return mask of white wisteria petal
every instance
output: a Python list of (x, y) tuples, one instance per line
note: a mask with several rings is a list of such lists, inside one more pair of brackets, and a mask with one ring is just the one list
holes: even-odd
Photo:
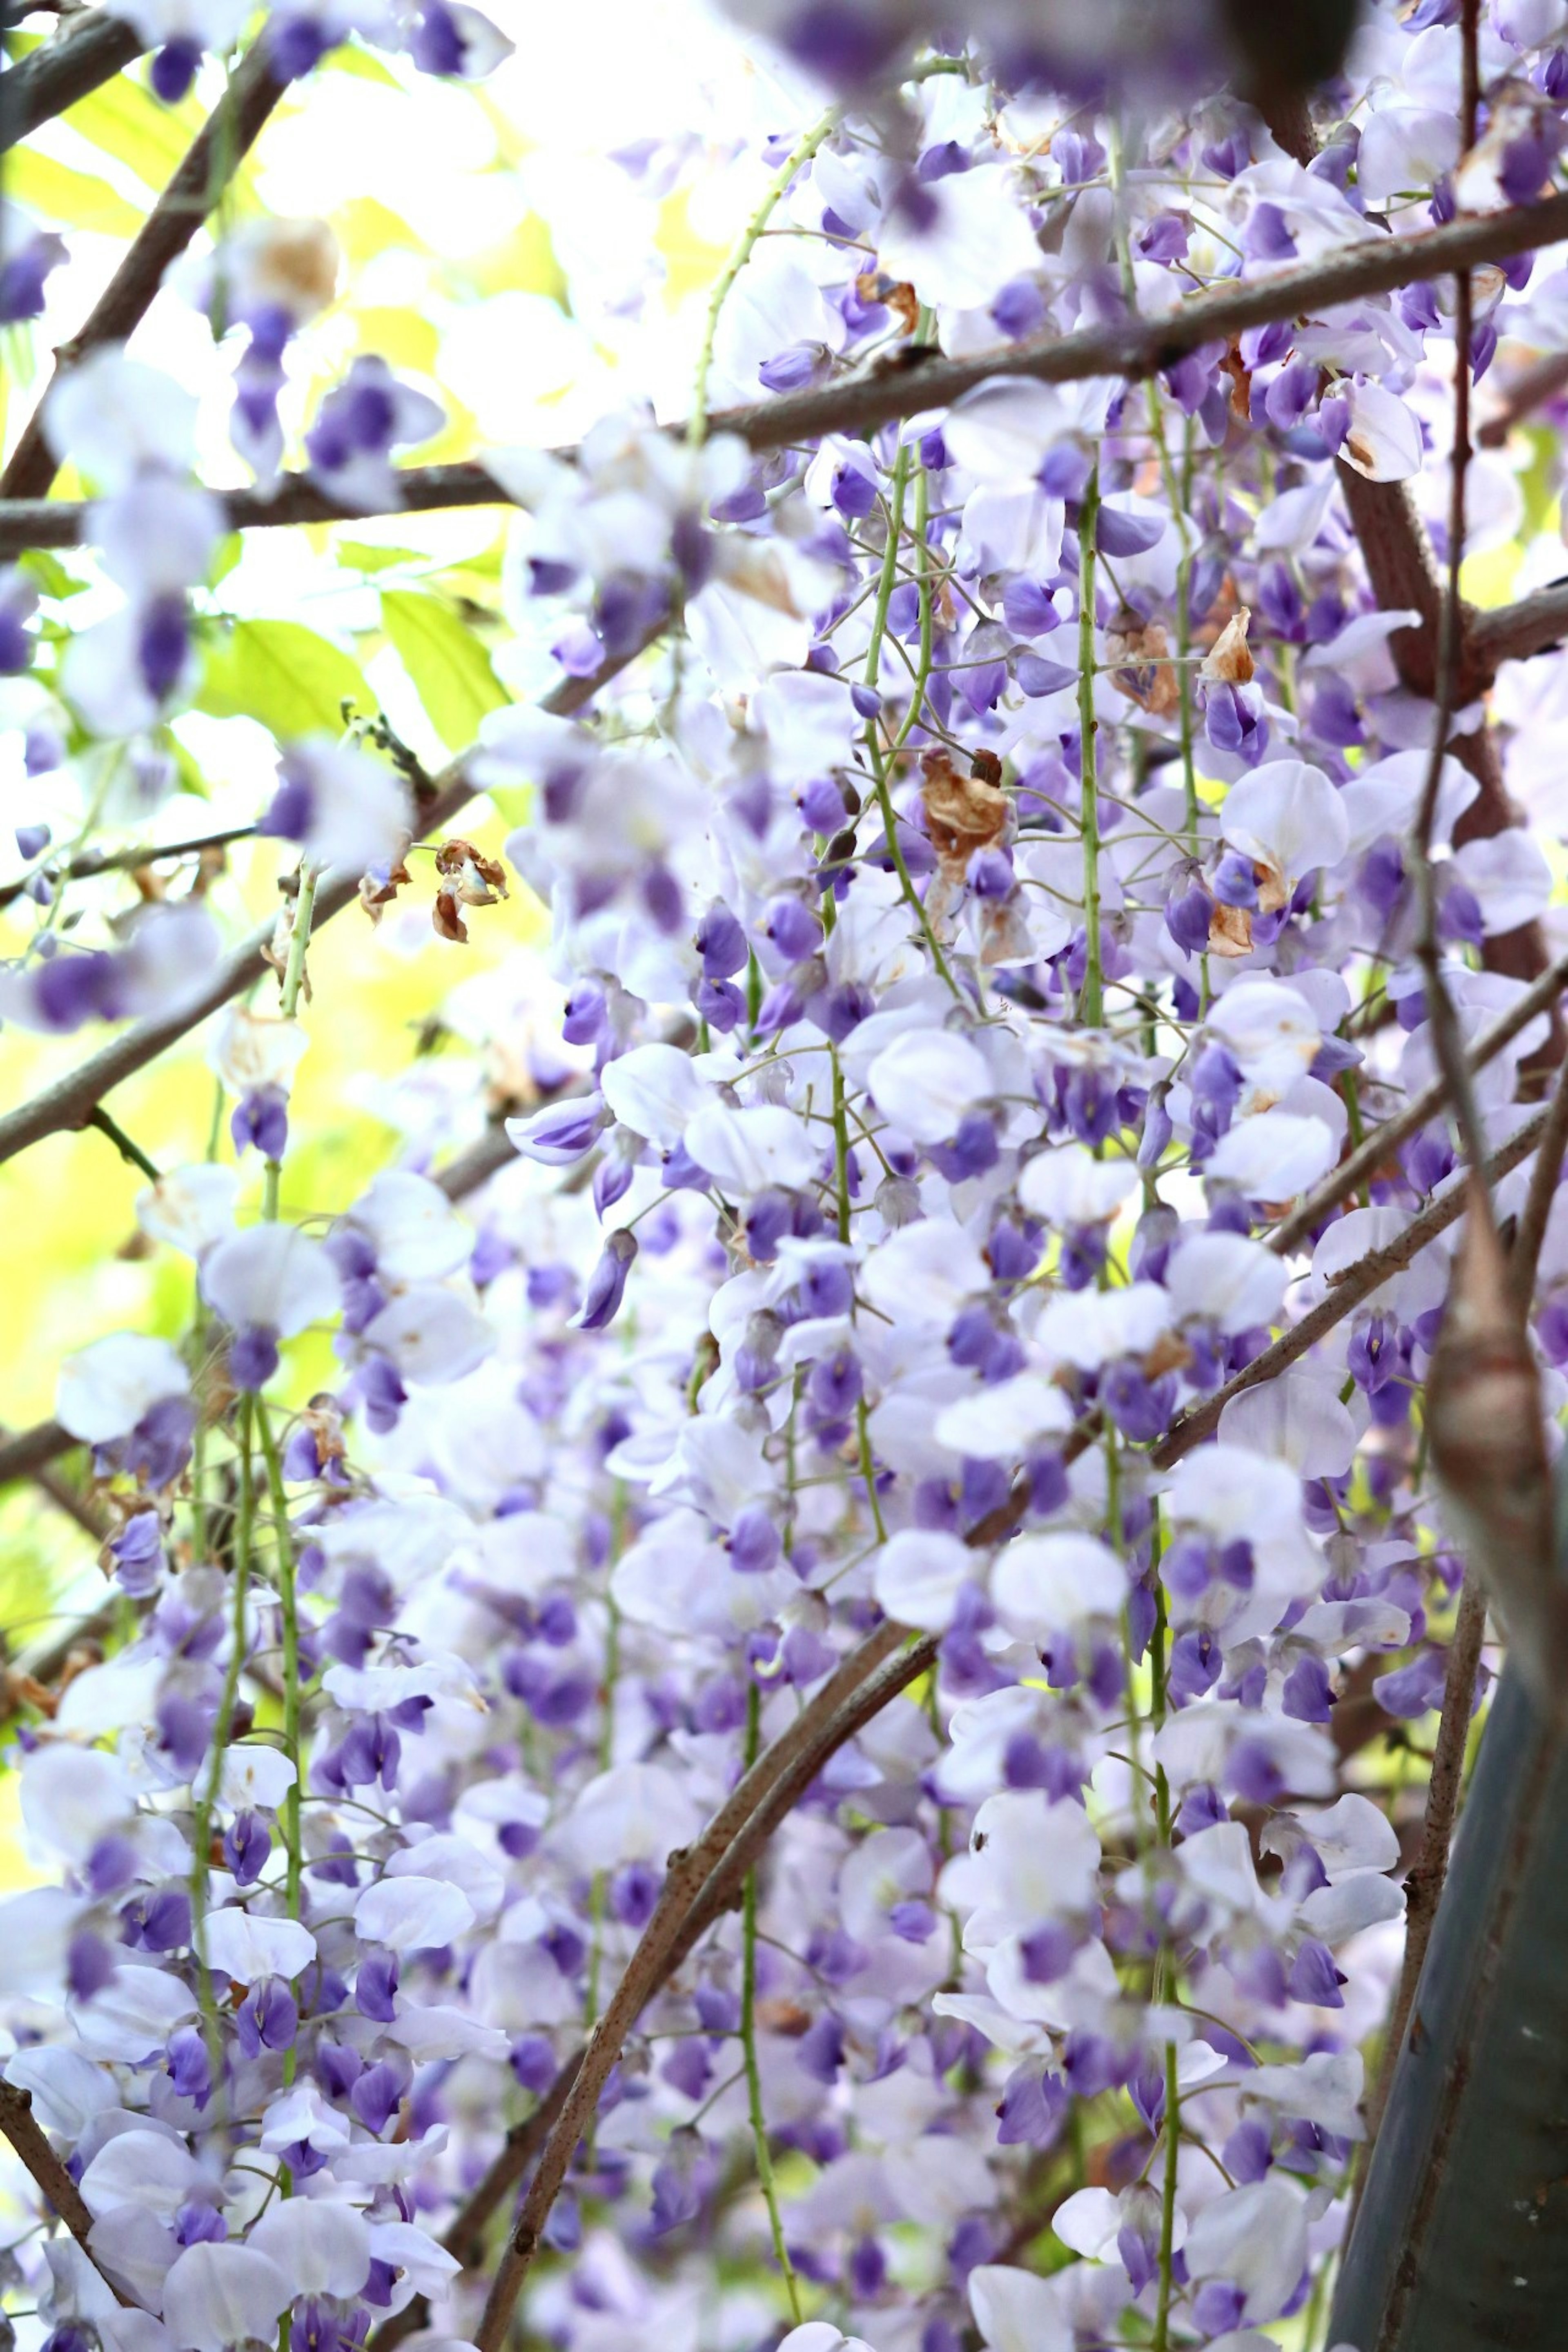
[(1239, 2287), (1245, 2298), (1243, 2316), (1249, 2321), (1267, 2321), (1278, 2316), (1298, 2286), (1307, 2261), (1306, 2200), (1300, 2190), (1276, 2180), (1267, 2180), (1221, 2194), (1192, 2218), (1185, 2251), (1188, 2273), (1194, 2280), (1222, 2276)]
[(443, 1948), (474, 1926), (473, 1906), (459, 1888), (435, 1879), (417, 1876), (383, 1877), (363, 1891), (354, 1906), (356, 1932), (369, 1941), (385, 1944), (397, 1952)]
[(211, 1965), (243, 1985), (270, 1974), (296, 1978), (310, 1966), (316, 1956), (316, 1938), (300, 1921), (254, 1915), (232, 1905), (210, 1912), (205, 1929), (207, 1955)]
[(395, 1284), (437, 1280), (465, 1266), (473, 1249), (473, 1231), (437, 1183), (409, 1170), (383, 1170), (347, 1212), (346, 1223), (367, 1238), (374, 1250), (378, 1275)]
[(349, 2297), (360, 2294), (369, 2275), (372, 2254), (371, 2228), (359, 2211), (347, 2204), (293, 2197), (271, 2206), (252, 2227), (246, 2243), (271, 2260), (291, 2283), (294, 2293)]
[(1247, 1236), (1217, 1230), (1184, 1237), (1169, 1261), (1165, 1286), (1179, 1317), (1208, 1319), (1227, 1336), (1274, 1323), (1281, 1307), (1289, 1274), (1283, 1259)]
[(1321, 1118), (1274, 1109), (1233, 1123), (1204, 1166), (1207, 1175), (1236, 1184), (1249, 1199), (1271, 1202), (1290, 1201), (1328, 1172), (1339, 1155), (1333, 1130)]
[(733, 1198), (749, 1198), (774, 1185), (792, 1191), (805, 1187), (816, 1174), (822, 1153), (805, 1120), (784, 1106), (764, 1105), (737, 1108), (717, 1102), (708, 1104), (689, 1124), (684, 1138), (688, 1153), (712, 1179), (721, 1192)]
[(1095, 1371), (1115, 1357), (1147, 1354), (1173, 1325), (1172, 1301), (1157, 1284), (1136, 1282), (1119, 1288), (1064, 1293), (1053, 1297), (1035, 1327), (1037, 1344), (1047, 1359)]
[(1306, 1072), (1320, 1050), (1323, 1034), (1310, 1005), (1298, 990), (1269, 980), (1247, 979), (1227, 987), (1210, 1009), (1205, 1024), (1211, 1034), (1222, 1040), (1250, 1085), (1275, 1094), (1282, 1093)]
[(139, 1224), (151, 1240), (163, 1242), (195, 1259), (234, 1228), (234, 1206), (241, 1185), (237, 1170), (212, 1164), (200, 1163), (166, 1173), (159, 1181), (138, 1195), (135, 1210)]
[(1264, 763), (1239, 779), (1228, 791), (1219, 816), (1224, 839), (1254, 861), (1274, 883), (1259, 887), (1261, 902), (1283, 906), (1295, 884), (1310, 872), (1334, 869), (1344, 856), (1349, 840), (1349, 821), (1336, 788), (1322, 770), (1296, 759)]
[(1425, 448), (1418, 419), (1405, 402), (1384, 385), (1364, 382), (1354, 384), (1350, 393), (1351, 422), (1341, 451), (1345, 463), (1372, 481), (1389, 482), (1406, 479), (1421, 472)]
[(952, 1139), (963, 1118), (995, 1091), (995, 1082), (983, 1055), (966, 1038), (949, 1029), (918, 1029), (898, 1035), (871, 1063), (868, 1087), (879, 1109), (894, 1127), (920, 1144), (942, 1143)]
[(1069, 1631), (1095, 1618), (1117, 1618), (1127, 1599), (1128, 1579), (1125, 1565), (1109, 1547), (1092, 1536), (1065, 1532), (1019, 1537), (1004, 1549), (994, 1570), (991, 1583), (993, 1603), (1004, 1622), (1020, 1638), (1039, 1642), (1054, 1633)]
[(1113, 2249), (1121, 2223), (1121, 2200), (1106, 2189), (1091, 2187), (1074, 2192), (1058, 2206), (1051, 2220), (1052, 2232), (1074, 2252), (1090, 2260), (1101, 2260)]
[(290, 2282), (278, 2264), (247, 2244), (229, 2242), (198, 2242), (183, 2251), (165, 2280), (163, 2315), (174, 2352), (223, 2352), (256, 2340), (271, 2341), (279, 2317), (293, 2298)]
[(458, 1292), (433, 1282), (411, 1284), (375, 1316), (361, 1336), (365, 1348), (389, 1356), (405, 1379), (439, 1385), (462, 1380), (483, 1361), (495, 1345), (495, 1330), (479, 1308)]
[(1452, 866), (1481, 909), (1483, 934), (1489, 937), (1512, 930), (1537, 919), (1548, 907), (1553, 888), (1551, 868), (1537, 838), (1519, 827), (1508, 827), (1496, 834), (1467, 842), (1453, 854)]
[(893, 208), (883, 221), (877, 241), (880, 266), (892, 278), (912, 284), (921, 303), (970, 310), (990, 302), (1009, 281), (1038, 267), (1040, 255), (1026, 216), (1019, 205), (1010, 169), (996, 164), (947, 176), (921, 190), (930, 208)]
[(630, 1861), (652, 1861), (662, 1866), (671, 1851), (690, 1842), (701, 1828), (701, 1820), (684, 1781), (666, 1767), (647, 1761), (617, 1766), (588, 1781), (562, 1825), (567, 1849), (591, 1869), (612, 1869)]
[(1349, 1467), (1359, 1435), (1352, 1414), (1339, 1394), (1341, 1381), (1309, 1366), (1296, 1366), (1272, 1381), (1241, 1392), (1227, 1402), (1221, 1415), (1219, 1436), (1222, 1443), (1253, 1456), (1271, 1456), (1289, 1465), (1300, 1479), (1341, 1476)]
[(1059, 2297), (1058, 2280), (1007, 2265), (982, 2264), (968, 2273), (967, 2289), (971, 2308), (987, 2352), (1072, 2352), (1076, 2335)]
[(690, 1122), (713, 1099), (710, 1090), (697, 1075), (688, 1054), (664, 1043), (641, 1045), (608, 1063), (601, 1075), (601, 1090), (617, 1122), (666, 1150), (679, 1145)]
[(1014, 1460), (1042, 1436), (1065, 1433), (1072, 1425), (1073, 1412), (1062, 1389), (1037, 1373), (1021, 1372), (1004, 1381), (990, 1384), (943, 1407), (935, 1419), (935, 1433), (940, 1444), (976, 1460)]
[(1135, 1162), (1130, 1160), (1099, 1160), (1082, 1144), (1071, 1144), (1034, 1155), (1024, 1166), (1018, 1181), (1018, 1196), (1025, 1208), (1056, 1228), (1089, 1225), (1110, 1221), (1140, 1188), (1141, 1177)]
[(260, 1740), (232, 1745), (225, 1749), (220, 1771), (219, 1794), (223, 1803), (236, 1811), (258, 1808), (276, 1811), (297, 1780), (297, 1771), (292, 1760), (267, 1743)]
[(56, 1416), (72, 1435), (93, 1444), (108, 1444), (129, 1433), (157, 1402), (186, 1393), (190, 1378), (176, 1350), (168, 1342), (132, 1333), (116, 1333), (94, 1343), (63, 1364), (57, 1390)]
[(894, 1621), (931, 1632), (944, 1632), (952, 1623), (958, 1593), (976, 1574), (977, 1558), (958, 1538), (941, 1530), (910, 1528), (899, 1531), (879, 1550), (873, 1569), (873, 1588), (879, 1603)]
[(25, 1759), (20, 1777), (20, 1807), (29, 1841), (39, 1853), (54, 1853), (79, 1864), (87, 1862), (99, 1843), (136, 1812), (135, 1792), (123, 1763), (105, 1751), (53, 1740)]
[(946, 1328), (966, 1298), (987, 1288), (990, 1275), (977, 1247), (966, 1234), (946, 1221), (928, 1219), (905, 1226), (869, 1253), (865, 1262), (860, 1284), (871, 1306), (893, 1321), (918, 1328)]
[(203, 1260), (199, 1276), (205, 1301), (236, 1329), (262, 1326), (286, 1339), (334, 1314), (340, 1303), (341, 1288), (337, 1269), (325, 1246), (291, 1225), (264, 1223), (240, 1231), (217, 1244)]

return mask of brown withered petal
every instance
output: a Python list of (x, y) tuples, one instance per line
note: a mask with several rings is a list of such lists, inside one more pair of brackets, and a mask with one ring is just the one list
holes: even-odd
[(1205, 682), (1239, 685), (1250, 682), (1254, 675), (1255, 666), (1247, 642), (1250, 617), (1250, 609), (1244, 605), (1238, 607), (1215, 641), (1201, 666), (1200, 675)]
[(1218, 362), (1220, 369), (1231, 378), (1229, 406), (1231, 414), (1239, 423), (1249, 422), (1251, 378), (1250, 373), (1241, 356), (1238, 343), (1233, 341)]
[(433, 926), (437, 936), (453, 942), (468, 943), (468, 933), (460, 913), (456, 894), (447, 889), (437, 893), (432, 908)]
[(1211, 919), (1208, 950), (1226, 959), (1238, 959), (1252, 951), (1252, 934), (1250, 915), (1247, 910), (1216, 903)]
[(1135, 615), (1123, 613), (1117, 626), (1107, 632), (1104, 646), (1117, 691), (1152, 715), (1167, 716), (1180, 706), (1180, 685), (1169, 656), (1169, 635), (1158, 622), (1143, 624)]
[(1012, 811), (1005, 792), (977, 775), (960, 776), (945, 751), (932, 751), (922, 757), (922, 799), (931, 844), (943, 868), (961, 875), (976, 851), (994, 845), (1004, 840)]

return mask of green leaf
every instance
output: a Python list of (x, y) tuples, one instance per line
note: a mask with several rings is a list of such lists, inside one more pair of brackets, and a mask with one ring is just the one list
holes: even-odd
[(462, 751), (473, 740), (483, 716), (510, 700), (484, 649), (472, 632), (438, 598), (413, 592), (386, 590), (380, 596), (385, 632), (401, 657), (436, 732), (451, 751)]
[(335, 47), (322, 62), (331, 69), (340, 71), (402, 90), (405, 87), (378, 55), (354, 42), (347, 42)]
[(408, 548), (340, 539), (336, 543), (334, 551), (345, 565), (371, 574), (406, 562), (425, 564), (430, 561), (428, 555)]
[(209, 644), (205, 677), (195, 707), (212, 717), (247, 716), (260, 722), (283, 742), (319, 730), (338, 734), (343, 726), (342, 705), (346, 699), (367, 716), (376, 709), (376, 701), (356, 664), (333, 643), (300, 625), (287, 621), (237, 621), (220, 638)]
[(21, 201), (44, 220), (61, 226), (127, 238), (134, 236), (142, 226), (142, 213), (100, 178), (75, 169), (33, 149), (24, 147), (13, 151), (7, 169), (8, 194)]
[(191, 98), (170, 109), (154, 100), (142, 82), (124, 73), (115, 76), (72, 106), (62, 118), (66, 124), (132, 170), (153, 190), (163, 189), (205, 120), (201, 109)]
[(57, 556), (47, 550), (34, 549), (25, 552), (18, 558), (19, 567), (32, 577), (42, 593), (53, 599), (62, 601), (84, 592), (89, 583), (73, 576)]

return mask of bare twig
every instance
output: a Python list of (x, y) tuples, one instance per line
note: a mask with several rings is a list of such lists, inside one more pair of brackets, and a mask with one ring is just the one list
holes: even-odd
[(1508, 660), (1528, 658), (1558, 646), (1568, 633), (1568, 582), (1559, 582), (1506, 606), (1471, 614), (1468, 629), (1468, 658), (1473, 675), (1485, 682)]
[[(244, 57), (215, 110), (190, 147), (83, 326), (58, 352), (55, 381), (93, 348), (128, 338), (150, 308), (169, 266), (185, 248), (216, 203), (282, 95), (282, 86), (272, 79), (263, 44), (258, 44)], [(42, 429), (42, 401), (23, 433), (0, 479), (0, 499), (42, 499), (55, 477), (58, 463)]]
[[(201, 991), (174, 1013), (144, 1019), (121, 1034), (67, 1076), (9, 1114), (0, 1115), (0, 1162), (49, 1135), (80, 1129), (102, 1097), (153, 1061), (224, 1004), (265, 975), (273, 925), (262, 926), (219, 963)], [(441, 833), (475, 795), (466, 772), (471, 751), (460, 755), (441, 772), (436, 797), (420, 813), (426, 835)], [(578, 713), (643, 647), (605, 662), (591, 677), (563, 679), (538, 706), (553, 716)], [(358, 900), (358, 879), (335, 875), (317, 893), (314, 914), (315, 929)], [(4, 1477), (4, 1450), (0, 1448), (0, 1478)]]
[(1503, 404), (1479, 426), (1476, 437), (1479, 446), (1489, 449), (1505, 446), (1512, 428), (1568, 388), (1568, 352), (1558, 352), (1548, 354), (1520, 372), (1503, 389)]
[[(473, 2269), (484, 2257), (486, 2228), (500, 2205), (527, 2172), (558, 2117), (576, 2074), (583, 2054), (580, 2049), (563, 2063), (531, 2114), (507, 2133), (500, 2150), (441, 2238), (442, 2247), (467, 2269)], [(365, 2352), (395, 2352), (399, 2343), (429, 2325), (430, 2310), (427, 2297), (417, 2294), (402, 2311), (392, 2315), (371, 2336)]]
[[(1453, 424), (1446, 573), (1436, 629), (1435, 715), (1428, 765), (1411, 840), (1422, 914), (1416, 952), (1426, 974), (1426, 1006), (1435, 1050), (1472, 1169), (1479, 1166), (1484, 1155), (1479, 1118), (1452, 1001), (1441, 963), (1436, 876), (1431, 854), (1432, 835), (1454, 710), (1463, 620), (1459, 584), (1466, 531), (1466, 486), (1470, 454), (1469, 404), (1471, 369), (1472, 289), (1468, 268), (1457, 272), (1454, 326)], [(1461, 152), (1473, 145), (1478, 102), (1479, 0), (1463, 0)], [(1489, 1196), (1477, 1201), (1476, 1214), (1490, 1217)]]
[(1447, 1655), (1441, 1714), (1427, 1790), (1420, 1850), (1406, 1877), (1405, 1939), (1398, 1983), (1377, 2075), (1366, 2105), (1367, 2137), (1357, 2169), (1357, 2194), (1382, 2120), (1447, 1875), (1487, 1615), (1485, 1591), (1479, 1574), (1471, 1570), (1464, 1582)]
[[(1393, 1275), (1405, 1268), (1425, 1246), (1456, 1223), (1467, 1208), (1468, 1198), (1464, 1182), (1455, 1181), (1385, 1245), (1363, 1256), (1330, 1287), (1325, 1297), (1268, 1349), (1222, 1387), (1181, 1415), (1149, 1456), (1157, 1466), (1166, 1468), (1215, 1432), (1226, 1405), (1236, 1396), (1270, 1381), (1306, 1352)], [(1540, 1147), (1550, 1114), (1544, 1109), (1534, 1114), (1481, 1168), (1482, 1181), (1489, 1191)]]
[(9, 1436), (0, 1435), (0, 1487), (36, 1475), (37, 1472), (83, 1443), (52, 1418)]
[[(1288, 1255), (1308, 1238), (1329, 1213), (1362, 1187), (1365, 1179), (1389, 1160), (1400, 1145), (1445, 1107), (1449, 1097), (1448, 1080), (1440, 1072), (1399, 1111), (1374, 1128), (1266, 1237), (1266, 1246), (1276, 1255)], [(1568, 981), (1568, 954), (1558, 958), (1471, 1046), (1464, 1058), (1467, 1068), (1472, 1074), (1485, 1066), (1534, 1019), (1552, 1011)]]
[(0, 2080), (0, 2129), (32, 2178), (49, 2208), (70, 2232), (121, 2305), (129, 2307), (129, 2300), (103, 2272), (89, 2246), (92, 2216), (73, 2179), (55, 2153), (32, 2114), (30, 2094)]
[(0, 887), (0, 908), (9, 905), (26, 892), (31, 882), (40, 875), (53, 887), (65, 880), (89, 879), (117, 871), (133, 871), (160, 863), (191, 857), (255, 836), (254, 824), (231, 827), (182, 842), (163, 845), (142, 845), (110, 853), (89, 849), (75, 855), (63, 865), (51, 865), (46, 859), (30, 873)]
[(46, 121), (60, 115), (131, 63), (145, 46), (130, 22), (97, 8), (54, 38), (44, 42), (0, 76), (0, 154), (27, 136)]
[(538, 2250), (542, 2231), (628, 2032), (647, 2003), (695, 1941), (693, 1923), (735, 1893), (770, 1832), (837, 1749), (932, 1662), (937, 1645), (928, 1638), (898, 1654), (906, 1637), (901, 1628), (885, 1624), (846, 1658), (786, 1731), (758, 1759), (694, 1845), (672, 1856), (663, 1892), (628, 1967), (594, 2032), (504, 2252), (475, 2340), (481, 2352), (501, 2352), (518, 2296)]
[(1566, 1063), (1559, 1075), (1552, 1097), (1526, 1201), (1509, 1255), (1510, 1284), (1521, 1318), (1527, 1316), (1533, 1294), (1536, 1273), (1550, 1216), (1563, 1174), (1564, 1153), (1568, 1149), (1568, 1066)]

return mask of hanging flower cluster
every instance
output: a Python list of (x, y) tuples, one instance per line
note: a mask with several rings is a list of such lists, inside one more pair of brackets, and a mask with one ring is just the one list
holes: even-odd
[[(571, 457), (488, 453), (517, 517), (508, 590), (520, 636), (601, 701), (494, 711), (462, 769), (469, 788), (529, 796), (506, 866), (550, 910), (549, 971), (520, 954), (513, 992), (556, 1027), (500, 1171), (457, 1206), (432, 1132), (353, 1199), (282, 1217), (294, 1076), (310, 1043), (309, 940), (335, 884), (390, 896), (425, 808), (368, 740), (289, 740), (258, 829), (289, 845), (272, 985), (213, 1024), (231, 1150), (150, 1183), (138, 1210), (147, 1244), (190, 1261), (186, 1342), (115, 1332), (70, 1359), (57, 1414), (93, 1451), (124, 1641), (28, 1717), (18, 1767), (23, 1821), (52, 1882), (0, 1904), (5, 2066), (79, 2189), (85, 2230), (19, 2241), (14, 2271), (55, 2352), (345, 2352), (503, 2340), (484, 2305), (516, 2192), (669, 1883), (749, 1768), (828, 1716), (847, 1659), (925, 1643), (907, 1687), (817, 1751), (767, 1847), (652, 1976), (528, 2257), (527, 2325), (566, 2352), (641, 2344), (851, 2352), (1055, 2352), (1121, 2343), (1262, 2352), (1279, 2319), (1319, 2328), (1364, 2116), (1363, 2060), (1397, 1966), (1400, 1843), (1367, 1740), (1413, 1730), (1439, 1701), (1458, 1566), (1428, 1479), (1421, 1411), (1455, 1227), (1362, 1286), (1356, 1271), (1460, 1183), (1455, 1132), (1437, 1110), (1345, 1188), (1340, 1160), (1435, 1075), (1413, 848), (1434, 717), (1397, 656), (1420, 611), (1380, 604), (1352, 510), (1370, 492), (1446, 510), (1454, 320), (1447, 281), (1326, 306), (1190, 351), (1142, 383), (994, 371), (950, 405), (757, 452), (720, 407), (1178, 309), (1189, 294), (1543, 193), (1564, 140), (1568, 18), (1511, 0), (1485, 12), (1480, 139), (1461, 155), (1458, 8), (1374, 6), (1297, 157), (1243, 100), (1192, 86), (1233, 64), (1204, 8), (1089, 10), (977, 13), (973, 48), (911, 55), (904, 10), (846, 4), (786, 11), (788, 38), (844, 95), (769, 159), (779, 173), (703, 354), (692, 435), (612, 416)], [(163, 730), (206, 658), (191, 608), (225, 529), (177, 387), (115, 346), (61, 376), (45, 427), (96, 494), (89, 535), (118, 600), (27, 683), (29, 951), (3, 979), (5, 1018), (54, 1031), (194, 1003), (221, 950), (200, 905), (156, 906), (96, 949), (50, 851), (50, 777), (98, 775), (101, 820), (132, 825), (173, 787)], [(1468, 1043), (1525, 995), (1517, 956), (1553, 886), (1536, 835), (1483, 816), (1484, 762), (1447, 756), (1431, 834), (1446, 979)], [(234, 442), (276, 488), (282, 351), (331, 295), (331, 244), (297, 222), (221, 244), (196, 297), (246, 327)], [(437, 429), (435, 404), (363, 357), (319, 407), (301, 456), (330, 499), (395, 501), (393, 452)], [(447, 74), (479, 70), (495, 37), (471, 8), (278, 6), (265, 37), (290, 75), (354, 30)], [(1469, 354), (1559, 342), (1566, 278), (1550, 258), (1478, 271)], [(1548, 1406), (1568, 1398), (1568, 1218), (1552, 1217), (1535, 1317)], [(138, 0), (166, 97), (237, 19)], [(1476, 1082), (1488, 1143), (1511, 1139), (1544, 1010), (1489, 1056)], [(436, 858), (447, 940), (509, 887), (495, 859), (451, 838)], [(1506, 454), (1475, 454), (1472, 509), (1505, 538), (1521, 509)], [(35, 660), (25, 580), (0, 574), (0, 670)], [(331, 1333), (333, 1384), (302, 1402), (288, 1351), (304, 1331)], [(24, 245), (0, 285), (15, 318), (51, 257)]]

